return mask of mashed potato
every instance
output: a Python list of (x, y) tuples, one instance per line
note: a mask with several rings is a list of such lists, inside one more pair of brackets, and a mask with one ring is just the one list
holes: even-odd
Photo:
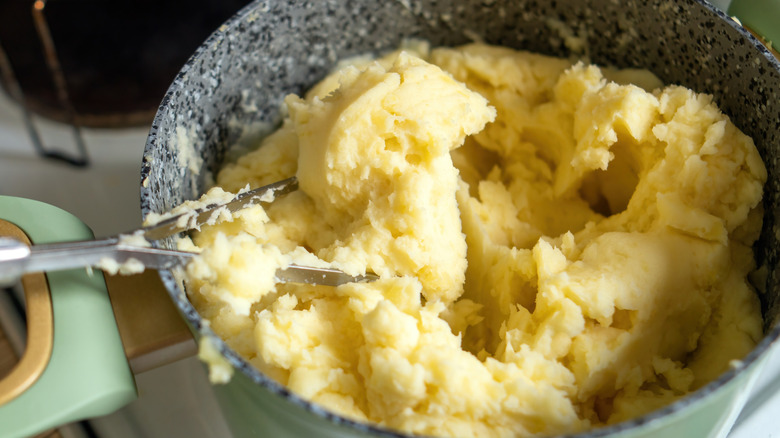
[[(718, 110), (711, 97), (677, 86), (664, 86), (648, 72), (620, 71), (478, 44), (451, 49), (399, 51), (377, 61), (362, 61), (333, 73), (305, 97), (289, 96), (285, 123), (257, 149), (220, 171), (214, 197), (298, 175), (300, 190), (275, 201), (270, 207), (250, 207), (181, 241), (181, 248), (203, 252), (187, 269), (187, 289), (195, 306), (226, 341), (256, 367), (303, 397), (345, 416), (411, 433), (447, 436), (527, 436), (573, 432), (638, 416), (671, 402), (704, 385), (753, 348), (762, 333), (758, 299), (745, 279), (755, 264), (751, 249), (761, 227), (761, 195), (767, 173), (753, 143)], [(291, 263), (336, 267), (352, 274), (377, 273), (381, 280), (332, 288), (273, 283), (275, 269)]]

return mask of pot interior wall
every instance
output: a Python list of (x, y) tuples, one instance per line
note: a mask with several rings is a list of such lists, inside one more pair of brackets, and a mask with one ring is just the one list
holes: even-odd
[[(780, 76), (777, 62), (725, 16), (700, 2), (581, 0), (470, 1), (450, 2), (409, 0), (382, 2), (331, 0), (306, 3), (260, 1), (249, 6), (211, 36), (178, 75), (161, 106), (149, 135), (142, 172), (142, 207), (144, 214), (166, 211), (186, 199), (193, 199), (209, 187), (215, 173), (230, 155), (228, 149), (235, 144), (248, 144), (279, 122), (282, 98), (289, 93), (302, 93), (333, 68), (338, 59), (396, 48), (405, 38), (427, 39), (433, 46), (464, 44), (475, 40), (564, 57), (586, 56), (593, 62), (605, 65), (648, 68), (667, 83), (676, 83), (711, 94), (739, 128), (754, 138), (770, 173), (765, 196), (765, 224), (756, 252), (767, 281), (757, 285), (760, 290), (767, 331), (778, 322), (777, 238), (773, 230), (780, 206), (776, 160), (780, 141)], [(184, 298), (176, 301), (193, 324), (200, 326), (199, 318)], [(185, 297), (169, 274), (163, 276), (174, 298)], [(572, 35), (586, 42), (582, 51), (570, 44)]]

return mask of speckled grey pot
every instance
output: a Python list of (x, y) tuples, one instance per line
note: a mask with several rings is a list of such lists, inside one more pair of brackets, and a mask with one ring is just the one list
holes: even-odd
[[(767, 283), (759, 285), (765, 321), (765, 337), (758, 347), (735, 368), (686, 399), (638, 419), (586, 433), (581, 437), (718, 436), (732, 424), (772, 343), (780, 336), (777, 236), (774, 231), (780, 206), (777, 154), (780, 149), (780, 75), (778, 62), (760, 44), (735, 22), (702, 1), (527, 0), (442, 2), (433, 0), (365, 1), (262, 1), (251, 4), (213, 34), (182, 69), (163, 100), (150, 132), (143, 161), (141, 196), (143, 214), (166, 211), (184, 200), (195, 198), (207, 188), (215, 171), (227, 160), (230, 146), (247, 144), (280, 120), (280, 102), (287, 93), (300, 93), (324, 76), (340, 58), (395, 48), (405, 38), (423, 38), (435, 45), (455, 45), (477, 40), (561, 56), (580, 55), (569, 51), (559, 30), (563, 24), (587, 42), (586, 53), (595, 63), (649, 68), (667, 83), (676, 83), (714, 95), (719, 105), (743, 131), (754, 138), (767, 166), (770, 178), (766, 188), (764, 230), (755, 250), (760, 264), (767, 265)], [(247, 364), (205, 326), (168, 271), (160, 274), (183, 315), (199, 335), (211, 337), (237, 371), (232, 383), (215, 388), (235, 436), (340, 436), (395, 435), (388, 431), (342, 419), (298, 398)]]

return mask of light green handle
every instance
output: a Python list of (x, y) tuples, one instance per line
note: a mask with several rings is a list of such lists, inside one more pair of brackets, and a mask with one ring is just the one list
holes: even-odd
[(776, 51), (780, 45), (780, 1), (776, 0), (732, 0), (728, 8), (728, 14), (736, 17), (741, 21), (743, 25), (751, 29), (772, 44)]
[[(0, 434), (4, 437), (21, 437), (33, 435), (66, 423), (113, 412), (136, 398), (135, 382), (125, 357), (103, 276), (98, 270), (89, 275), (85, 269), (47, 273), (54, 317), (54, 339), (51, 357), (42, 374), (25, 392), (0, 406)], [(90, 239), (94, 236), (87, 226), (76, 217), (60, 209), (40, 202), (0, 195), (0, 218), (21, 228), (34, 244), (49, 243), (60, 241)]]

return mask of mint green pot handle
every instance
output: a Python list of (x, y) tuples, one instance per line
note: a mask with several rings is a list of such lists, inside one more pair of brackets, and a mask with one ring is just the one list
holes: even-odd
[(780, 0), (732, 0), (728, 8), (728, 14), (737, 17), (743, 25), (751, 29), (755, 32), (774, 45), (775, 51), (780, 45)]
[[(54, 336), (50, 359), (36, 381), (23, 392), (0, 405), (0, 433), (4, 438), (29, 436), (77, 420), (108, 414), (136, 399), (136, 386), (124, 353), (104, 279), (100, 270), (89, 273), (85, 268), (46, 274), (51, 294)], [(56, 207), (32, 200), (4, 196), (0, 196), (0, 218), (21, 228), (33, 244), (61, 241), (91, 239), (93, 234), (84, 223), (74, 216)]]

